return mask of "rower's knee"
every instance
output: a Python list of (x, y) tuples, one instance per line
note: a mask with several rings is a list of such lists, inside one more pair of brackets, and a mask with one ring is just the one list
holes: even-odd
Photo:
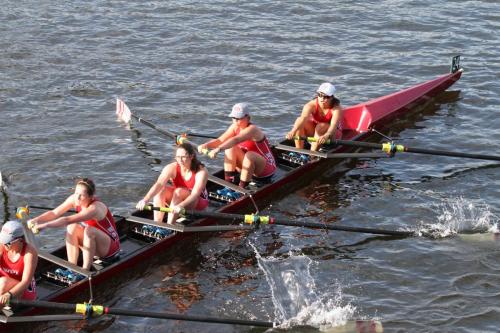
[(74, 223), (67, 225), (66, 229), (67, 233), (72, 235), (75, 234), (78, 227), (78, 224)]
[(2, 294), (2, 295), (8, 291), (7, 288), (7, 277), (0, 277), (0, 294)]
[(83, 232), (84, 238), (85, 240), (89, 240), (94, 239), (96, 235), (95, 233), (96, 229), (92, 227), (88, 226), (86, 227), (85, 227)]

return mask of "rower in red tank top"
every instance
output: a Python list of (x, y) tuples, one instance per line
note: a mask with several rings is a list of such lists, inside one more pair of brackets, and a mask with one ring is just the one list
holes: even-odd
[(276, 169), (276, 163), (268, 142), (263, 131), (254, 124), (250, 122), (250, 116), (249, 105), (246, 103), (237, 103), (233, 107), (229, 117), (233, 118), (233, 123), (222, 135), (199, 146), (198, 150), (202, 152), (208, 149), (213, 149), (207, 154), (213, 159), (222, 150), (224, 150), (224, 177), (226, 181), (234, 181), (237, 172), (240, 172), (240, 181), (239, 186), (245, 188), (249, 183), (253, 177), (260, 178), (267, 178), (272, 177)]
[(9, 221), (4, 224), (0, 233), (0, 310), (13, 296), (28, 300), (32, 300), (36, 299), (36, 290), (34, 277), (38, 256), (36, 249), (25, 241), (23, 229), (21, 223), (16, 221)]
[[(285, 137), (291, 141), (295, 136), (304, 137), (315, 137), (317, 142), (311, 142), (311, 150), (316, 151), (329, 139), (341, 139), (342, 135), (342, 125), (343, 111), (340, 105), (340, 101), (334, 95), (336, 88), (330, 83), (327, 82), (320, 85), (317, 91), (317, 97), (304, 105), (301, 115), (297, 118), (291, 131)], [(295, 146), (298, 148), (304, 148), (304, 140), (295, 140)]]
[[(269, 177), (273, 175), (276, 169), (276, 163), (270, 147), (270, 145), (265, 135), (262, 140), (258, 141), (251, 140), (247, 140), (239, 143), (238, 146), (240, 148), (245, 152), (254, 152), (258, 154), (266, 159), (266, 165), (263, 171), (258, 178), (264, 178)], [(241, 128), (237, 127), (234, 132), (236, 137), (240, 132)]]
[[(94, 257), (105, 258), (112, 256), (118, 253), (120, 249), (119, 239), (115, 223), (111, 213), (106, 205), (95, 198), (95, 185), (93, 181), (87, 178), (82, 178), (77, 181), (74, 193), (67, 198), (63, 203), (54, 209), (43, 214), (29, 221), (33, 225), (35, 230), (41, 230), (46, 228), (61, 227), (65, 226), (67, 231), (66, 236), (66, 246), (68, 261), (76, 265), (78, 261), (80, 250), (82, 251), (83, 257), (83, 268), (89, 270), (91, 269)], [(66, 216), (63, 215), (71, 209), (75, 209), (78, 213)]]
[[(208, 205), (208, 195), (206, 189), (206, 185), (208, 178), (208, 172), (202, 163), (197, 159), (196, 152), (192, 146), (188, 143), (181, 143), (176, 150), (176, 162), (171, 163), (164, 167), (160, 175), (155, 183), (149, 190), (142, 200), (137, 203), (136, 208), (142, 210), (152, 198), (155, 207), (165, 207), (165, 203), (174, 211), (168, 214), (167, 223), (171, 224), (175, 223), (182, 208), (189, 209), (204, 210)], [(164, 217), (164, 213), (159, 211), (154, 211), (154, 220), (162, 224)]]
[[(92, 219), (81, 222), (84, 227), (88, 226), (96, 228), (103, 232), (111, 239), (111, 243), (107, 254), (103, 258), (111, 257), (117, 254), (120, 250), (120, 243), (114, 219), (109, 209), (107, 209), (106, 216), (100, 220)], [(81, 207), (77, 206), (75, 210), (80, 213)], [(92, 202), (99, 201), (95, 197)]]
[[(190, 179), (185, 179), (182, 175), (181, 165), (176, 164), (176, 175), (173, 181), (174, 187), (179, 188), (183, 187), (191, 191), (193, 190), (196, 184), (196, 173), (191, 172), (189, 178)], [(201, 210), (205, 209), (208, 205), (208, 193), (205, 187), (199, 197), (198, 203), (195, 208), (197, 210)]]

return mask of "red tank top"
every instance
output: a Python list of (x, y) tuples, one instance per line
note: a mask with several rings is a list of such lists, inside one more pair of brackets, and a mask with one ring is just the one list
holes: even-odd
[[(115, 222), (113, 217), (109, 209), (107, 209), (106, 215), (103, 219), (98, 221), (94, 219), (83, 222), (84, 225), (91, 226), (96, 228), (102, 231), (110, 237), (114, 241), (118, 240), (118, 235)], [(77, 206), (75, 211), (80, 212), (81, 211), (81, 207)], [(96, 198), (93, 202), (98, 201)]]
[(24, 268), (24, 257), (26, 252), (27, 246), (25, 242), (19, 258), (16, 262), (12, 262), (8, 257), (8, 252), (5, 246), (0, 259), (0, 269), (8, 275), (9, 277), (19, 281), (22, 279)]
[(323, 114), (320, 110), (319, 107), (319, 103), (317, 97), (316, 100), (316, 106), (315, 110), (312, 115), (314, 120), (319, 123), (330, 123), (333, 116), (332, 109), (328, 109), (328, 110), (327, 114)]
[[(247, 140), (239, 143), (237, 146), (241, 148), (245, 152), (249, 151), (253, 151), (262, 156), (266, 159), (268, 164), (277, 165), (275, 161), (274, 156), (271, 151), (270, 145), (265, 135), (264, 138), (257, 142), (253, 140)], [(235, 135), (238, 135), (240, 131), (240, 128), (236, 128), (234, 132)]]
[[(191, 177), (187, 180), (182, 177), (180, 166), (179, 164), (176, 164), (176, 176), (173, 180), (173, 183), (175, 188), (182, 187), (192, 190), (194, 188), (196, 180), (195, 177), (196, 177), (196, 173), (191, 172)], [(204, 198), (208, 198), (208, 193), (205, 187), (202, 192), (200, 196), (200, 197)]]

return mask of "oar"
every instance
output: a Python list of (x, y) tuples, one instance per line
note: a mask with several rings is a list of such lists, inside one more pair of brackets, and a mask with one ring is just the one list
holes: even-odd
[(221, 318), (206, 316), (190, 315), (186, 315), (164, 312), (142, 311), (107, 307), (100, 305), (95, 305), (84, 303), (73, 304), (42, 301), (32, 301), (14, 299), (10, 300), (10, 304), (15, 305), (40, 308), (44, 308), (64, 310), (70, 310), (83, 315), (85, 318), (101, 316), (102, 315), (117, 315), (154, 318), (200, 322), (226, 324), (273, 328), (277, 325), (272, 322), (259, 321), (253, 320), (244, 320), (227, 318)]
[[(262, 216), (251, 214), (244, 215), (240, 214), (233, 214), (213, 212), (181, 209), (180, 214), (195, 217), (208, 217), (225, 220), (238, 221), (250, 224), (270, 224), (291, 226), (312, 228), (315, 229), (323, 229), (364, 233), (406, 237), (415, 235), (415, 233), (410, 231), (404, 231), (388, 230), (368, 228), (343, 226), (322, 224), (323, 223), (307, 222), (281, 221), (269, 216)], [(144, 210), (155, 210), (168, 213), (171, 213), (173, 209), (168, 207), (159, 207), (145, 206)]]
[[(380, 143), (363, 142), (343, 140), (329, 140), (325, 143), (329, 144), (349, 146), (382, 149), (380, 150), (392, 155), (399, 152), (403, 152), (412, 153), (432, 155), (454, 157), (458, 157), (476, 159), (500, 161), (500, 156), (465, 153), (449, 151), (418, 148), (413, 148), (395, 144), (390, 142), (380, 144)], [(303, 137), (297, 136), (293, 139), (300, 140), (306, 140), (309, 142), (314, 142), (318, 140), (313, 137)]]
[[(128, 123), (130, 122), (131, 118), (133, 118), (140, 122), (161, 133), (178, 141), (178, 136), (171, 132), (160, 128), (155, 125), (151, 122), (142, 118), (137, 116), (131, 112), (127, 105), (120, 99), (117, 99), (116, 109), (116, 113), (121, 121)], [(215, 138), (217, 137), (202, 134), (192, 133), (186, 133), (186, 135), (194, 137), (211, 138)]]
[[(48, 210), (52, 210), (56, 208), (52, 207), (50, 207), (34, 205), (28, 205), (27, 208), (29, 209), (33, 208), (34, 209)], [(121, 215), (113, 214), (112, 216), (116, 218), (125, 218), (125, 217)], [(72, 213), (76, 213), (76, 211), (74, 210), (68, 210), (68, 212)]]
[[(119, 118), (128, 123), (132, 117), (163, 134), (164, 135), (175, 140), (177, 144), (185, 143), (189, 143), (191, 145), (197, 150), (198, 146), (194, 143), (189, 141), (185, 135), (178, 135), (170, 131), (158, 128), (150, 122), (132, 114), (127, 105), (121, 100), (117, 98), (117, 108), (116, 112)], [(230, 182), (224, 180), (211, 174), (208, 175), (208, 180), (220, 185), (231, 189), (240, 193), (247, 194), (249, 193), (249, 190), (244, 189)], [(207, 155), (209, 151), (208, 149), (204, 149), (202, 153), (203, 155)]]

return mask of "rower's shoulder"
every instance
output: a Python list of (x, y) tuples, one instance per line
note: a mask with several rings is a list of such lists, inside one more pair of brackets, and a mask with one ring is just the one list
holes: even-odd
[(316, 99), (313, 99), (304, 104), (303, 109), (304, 110), (314, 110), (316, 107)]

